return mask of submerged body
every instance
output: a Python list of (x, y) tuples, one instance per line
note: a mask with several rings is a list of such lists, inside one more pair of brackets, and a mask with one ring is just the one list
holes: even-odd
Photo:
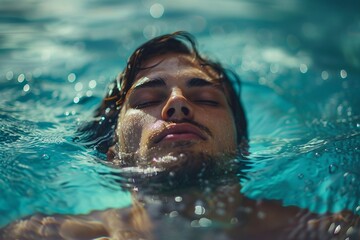
[(151, 176), (145, 178), (139, 174), (126, 175), (128, 183), (123, 184), (132, 190), (133, 199), (131, 207), (120, 209), (110, 209), (103, 211), (95, 211), (86, 215), (58, 215), (46, 216), (41, 214), (35, 215), (27, 219), (16, 221), (0, 231), (1, 239), (116, 239), (120, 240), (131, 239), (187, 239), (195, 237), (202, 240), (215, 239), (314, 239), (344, 239), (348, 237), (355, 239), (359, 238), (359, 220), (349, 213), (320, 215), (295, 207), (283, 207), (281, 202), (269, 201), (254, 201), (243, 196), (240, 192), (240, 186), (237, 178), (234, 174), (219, 175), (208, 178), (194, 178), (187, 182), (176, 182), (167, 174), (168, 181)]

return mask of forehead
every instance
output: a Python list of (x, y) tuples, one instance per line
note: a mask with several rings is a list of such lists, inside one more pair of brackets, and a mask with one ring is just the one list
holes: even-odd
[(176, 77), (180, 79), (188, 77), (201, 77), (207, 80), (211, 80), (218, 79), (218, 74), (210, 67), (200, 63), (198, 59), (193, 55), (182, 54), (172, 53), (166, 53), (166, 54), (155, 56), (145, 61), (141, 66), (142, 70), (137, 73), (135, 79), (135, 83), (140, 79), (144, 77), (158, 77), (160, 74), (162, 78), (172, 77)]

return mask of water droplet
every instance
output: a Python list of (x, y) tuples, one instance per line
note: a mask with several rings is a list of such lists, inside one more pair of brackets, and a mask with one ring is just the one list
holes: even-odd
[(305, 64), (300, 64), (300, 72), (302, 73), (306, 73), (308, 70), (308, 66)]
[(86, 95), (87, 97), (91, 97), (93, 94), (94, 93), (90, 90), (88, 90), (87, 92), (86, 90)]
[(14, 75), (12, 71), (8, 71), (6, 74), (6, 79), (8, 80), (12, 80)]
[(75, 97), (73, 100), (73, 101), (75, 104), (79, 103), (80, 99), (79, 97)]
[[(352, 226), (351, 227), (350, 226), (346, 232), (347, 237), (348, 236), (354, 234), (355, 230)], [(348, 237), (346, 238), (344, 239), (346, 240), (350, 240), (350, 238)]]
[(25, 80), (25, 75), (24, 74), (20, 74), (18, 77), (18, 82), (21, 83)]
[(200, 205), (196, 206), (195, 205), (195, 209), (194, 213), (197, 215), (201, 215), (205, 214), (205, 208), (202, 206), (198, 206)]
[(75, 73), (70, 73), (67, 78), (68, 78), (69, 83), (70, 82), (74, 82), (76, 80), (76, 76)]
[(175, 198), (175, 202), (181, 202), (182, 201), (182, 197), (180, 196), (176, 196)]
[(89, 85), (89, 88), (93, 89), (94, 88), (98, 85), (97, 84), (96, 80), (91, 80), (88, 85)]
[(28, 92), (30, 89), (30, 85), (29, 84), (25, 84), (23, 88), (24, 93), (25, 92)]
[(277, 73), (279, 70), (279, 65), (277, 64), (272, 64), (271, 63), (270, 68), (271, 73)]
[(343, 68), (340, 72), (340, 74), (341, 78), (345, 79), (347, 77), (347, 73), (345, 69), (344, 71)]
[(190, 224), (191, 227), (200, 227), (198, 220), (193, 220)]
[(80, 82), (79, 82), (75, 84), (74, 89), (77, 91), (81, 91), (83, 88), (83, 84)]
[(233, 217), (235, 218), (231, 218), (230, 223), (233, 224), (237, 224), (239, 220), (237, 219), (239, 218)]
[(329, 172), (330, 174), (334, 174), (338, 169), (338, 166), (335, 164), (330, 164), (329, 167)]
[(260, 219), (264, 219), (266, 216), (266, 214), (264, 212), (260, 211), (257, 213), (257, 217)]
[(328, 80), (329, 76), (329, 73), (326, 71), (322, 71), (321, 76), (322, 79), (324, 80)]
[(357, 206), (355, 210), (356, 215), (357, 214), (360, 214), (360, 206)]
[(333, 233), (336, 234), (338, 234), (341, 230), (341, 226), (339, 225), (338, 224), (335, 228)]
[(205, 218), (201, 218), (199, 221), (199, 225), (202, 227), (207, 227), (211, 226), (212, 222), (210, 219)]
[(177, 211), (172, 211), (171, 213), (170, 211), (169, 217), (172, 218), (177, 217), (179, 215)]
[(160, 18), (162, 17), (164, 12), (164, 8), (162, 4), (156, 3), (154, 4), (150, 7), (150, 15), (154, 18)]

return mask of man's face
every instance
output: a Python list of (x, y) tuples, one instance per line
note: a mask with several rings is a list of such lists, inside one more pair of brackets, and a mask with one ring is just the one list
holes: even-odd
[(180, 156), (187, 153), (202, 154), (213, 156), (220, 154), (234, 154), (237, 148), (236, 129), (233, 116), (223, 88), (219, 83), (217, 75), (210, 69), (200, 66), (199, 62), (192, 56), (172, 53), (168, 53), (148, 59), (142, 66), (145, 70), (141, 70), (136, 76), (133, 86), (128, 92), (123, 106), (120, 113), (116, 132), (118, 139), (119, 154), (129, 154), (137, 159), (154, 160), (167, 156)]

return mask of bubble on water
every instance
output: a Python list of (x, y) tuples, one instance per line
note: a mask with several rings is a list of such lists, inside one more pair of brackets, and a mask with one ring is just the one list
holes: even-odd
[(93, 95), (93, 91), (89, 90), (87, 92), (86, 90), (86, 95), (87, 97), (91, 97)]
[[(346, 235), (349, 236), (355, 233), (355, 229), (351, 226), (351, 228), (350, 226), (346, 232)], [(349, 240), (351, 238), (348, 237), (346, 238), (345, 239), (345, 240)]]
[(173, 211), (169, 213), (169, 217), (172, 218), (176, 217), (180, 214), (176, 211)]
[(260, 77), (258, 81), (259, 84), (264, 85), (267, 83), (267, 79), (264, 77)]
[(17, 77), (19, 78), (17, 79), (19, 83), (22, 83), (25, 79), (25, 75), (23, 74), (21, 74)]
[(194, 214), (195, 213), (197, 215), (201, 215), (205, 214), (205, 210), (206, 211), (204, 207), (200, 205), (199, 205), (195, 206)]
[(265, 219), (266, 215), (264, 212), (260, 211), (257, 213), (257, 217), (260, 219)]
[(275, 64), (271, 64), (270, 67), (271, 74), (272, 73), (277, 73), (279, 70), (279, 65), (274, 63)]
[(357, 180), (356, 182), (356, 177), (354, 176), (355, 175), (349, 172), (345, 172), (347, 173), (344, 173), (343, 178), (344, 176), (344, 183), (347, 185), (352, 185), (356, 184)]
[(93, 89), (94, 88), (98, 85), (97, 84), (96, 80), (93, 80), (89, 81), (89, 82), (88, 86), (89, 84), (89, 88)]
[(341, 226), (339, 225), (337, 225), (334, 231), (334, 234), (338, 234), (341, 230)]
[(226, 212), (225, 211), (223, 208), (220, 208), (216, 209), (216, 214), (220, 216), (224, 216)]
[(347, 74), (346, 70), (342, 69), (340, 72), (340, 77), (344, 79), (347, 78)]
[(80, 99), (79, 97), (75, 97), (73, 100), (73, 101), (75, 104), (79, 103)]
[(8, 80), (12, 80), (14, 75), (15, 74), (11, 71), (8, 71), (6, 74), (6, 79)]
[(360, 213), (360, 206), (357, 206), (355, 210), (355, 213), (359, 215)]
[(75, 84), (74, 89), (77, 91), (81, 91), (83, 88), (83, 84), (80, 82), (79, 82)]
[(307, 65), (302, 63), (301, 65), (300, 63), (300, 72), (305, 74), (308, 70), (308, 66)]
[(192, 222), (191, 220), (190, 226), (196, 228), (200, 227), (199, 222), (198, 220), (193, 220)]
[(212, 225), (212, 221), (210, 219), (206, 218), (201, 218), (199, 221), (199, 225), (202, 227), (208, 227)]
[(322, 79), (324, 80), (328, 80), (329, 76), (329, 73), (326, 71), (322, 71), (321, 76)]
[(161, 28), (160, 30), (159, 26), (155, 25), (148, 25), (146, 26), (145, 26), (143, 30), (143, 34), (146, 39), (150, 39), (155, 37), (156, 36), (160, 34)]
[(75, 73), (70, 73), (67, 78), (69, 82), (74, 82), (76, 79), (76, 77)]
[(322, 155), (318, 152), (316, 152), (314, 153), (315, 157), (320, 157)]
[(329, 172), (330, 174), (334, 174), (336, 171), (337, 173), (338, 167), (336, 164), (330, 164), (329, 167)]
[(174, 202), (181, 202), (182, 201), (182, 197), (180, 196), (176, 196), (174, 200), (176, 201)]
[(239, 222), (238, 218), (234, 217), (235, 218), (231, 218), (230, 223), (233, 224), (237, 224)]
[(28, 92), (30, 89), (30, 85), (29, 84), (25, 84), (23, 88), (24, 93), (25, 92)]
[(328, 229), (328, 232), (331, 234), (338, 234), (340, 232), (341, 228), (341, 226), (336, 224), (337, 223), (332, 222), (334, 223), (331, 223)]
[(182, 161), (186, 160), (187, 156), (186, 154), (182, 153), (181, 153), (178, 158), (181, 162)]
[(164, 12), (164, 8), (162, 4), (156, 3), (154, 4), (150, 7), (150, 15), (154, 18), (160, 18), (162, 17)]

